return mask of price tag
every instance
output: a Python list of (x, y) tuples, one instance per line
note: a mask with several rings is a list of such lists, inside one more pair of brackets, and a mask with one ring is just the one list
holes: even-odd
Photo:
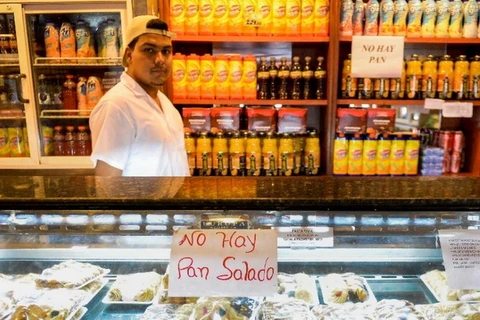
[(473, 116), (473, 103), (469, 102), (446, 102), (443, 104), (443, 108), (442, 115), (447, 118), (472, 118)]
[(480, 289), (480, 260), (480, 231), (476, 230), (439, 230), (441, 247), (447, 276), (448, 286), (453, 289)]
[(211, 296), (271, 296), (276, 292), (277, 282), (277, 234), (275, 230), (188, 230), (182, 229), (174, 231), (171, 252), (168, 295), (172, 297)]
[(200, 222), (200, 229), (250, 229), (251, 225), (248, 215), (238, 215), (234, 216), (228, 215), (218, 215), (214, 214), (212, 215), (202, 215)]
[(329, 247), (334, 247), (333, 236), (333, 229), (329, 227), (279, 227), (277, 228), (280, 241), (279, 246), (286, 246), (294, 248), (306, 248)]
[(424, 108), (426, 109), (443, 110), (443, 106), (445, 102), (444, 100), (440, 99), (436, 99), (426, 98), (424, 104)]
[(259, 19), (253, 18), (249, 18), (251, 19), (246, 19), (245, 21), (245, 25), (248, 26), (260, 27), (261, 25), (261, 21)]

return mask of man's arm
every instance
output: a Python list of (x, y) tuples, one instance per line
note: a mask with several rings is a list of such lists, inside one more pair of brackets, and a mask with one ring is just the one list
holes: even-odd
[(121, 176), (122, 174), (122, 170), (109, 165), (105, 162), (100, 160), (98, 160), (95, 169), (95, 175), (98, 176)]

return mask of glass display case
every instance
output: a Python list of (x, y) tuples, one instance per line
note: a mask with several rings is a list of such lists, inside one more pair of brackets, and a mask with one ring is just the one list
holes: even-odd
[[(92, 264), (110, 271), (100, 277), (105, 281), (83, 307), (83, 319), (140, 319), (150, 304), (165, 303), (165, 291), (159, 290), (150, 303), (110, 301), (112, 285), (127, 274), (153, 272), (165, 275), (169, 262), (173, 231), (181, 228), (198, 229), (215, 227), (231, 229), (277, 229), (279, 293), (274, 297), (260, 297), (260, 315), (264, 304), (272, 299), (304, 299), (309, 309), (342, 308), (342, 304), (333, 304), (326, 278), (333, 273), (362, 280), (361, 286), (368, 293), (367, 304), (377, 311), (381, 301), (408, 301), (413, 304), (402, 305), (418, 319), (443, 319), (438, 314), (421, 308), (447, 303), (446, 298), (424, 277), (428, 272), (444, 270), (438, 230), (447, 229), (480, 230), (480, 180), (473, 178), (402, 178), (387, 182), (383, 179), (355, 179), (317, 178), (309, 179), (247, 178), (243, 179), (217, 178), (158, 178), (40, 177), (4, 177), (0, 183), (0, 274), (12, 276), (33, 273), (38, 285), (38, 275), (55, 265), (70, 260)], [(306, 241), (295, 241), (287, 234), (293, 230), (331, 230), (334, 244)], [(311, 281), (310, 300), (288, 285), (289, 280), (305, 272)], [(478, 291), (470, 292), (468, 307), (476, 309), (458, 319), (468, 319), (473, 314), (478, 314)], [(350, 292), (345, 298), (350, 306), (360, 306), (350, 303), (363, 301), (360, 295), (356, 298)], [(299, 319), (291, 312), (286, 319)], [(264, 313), (258, 319), (270, 319)], [(387, 319), (376, 314), (373, 319)], [(359, 316), (351, 319), (372, 319)], [(416, 188), (403, 189), (406, 184)], [(394, 315), (390, 319), (405, 319)], [(317, 313), (316, 319), (324, 319)], [(333, 320), (335, 312), (330, 311)]]

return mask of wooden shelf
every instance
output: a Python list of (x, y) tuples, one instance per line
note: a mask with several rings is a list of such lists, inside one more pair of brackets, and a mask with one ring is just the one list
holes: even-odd
[[(405, 43), (409, 43), (430, 44), (480, 44), (480, 38), (411, 38), (405, 37)], [(352, 37), (350, 36), (340, 36), (339, 40), (342, 42), (350, 42), (352, 41)]]
[(208, 36), (194, 35), (179, 35), (172, 40), (175, 42), (179, 42), (183, 41), (187, 42), (284, 42), (321, 43), (325, 43), (329, 42), (329, 37), (303, 36), (220, 36), (212, 35)]
[(202, 100), (184, 99), (173, 99), (173, 104), (180, 104), (187, 105), (185, 104), (200, 105), (211, 105), (215, 104), (228, 105), (236, 105), (240, 104), (251, 105), (271, 105), (280, 104), (285, 105), (308, 106), (327, 106), (327, 100), (271, 100), (248, 100), (242, 99), (237, 100), (215, 99)]
[[(338, 105), (346, 105), (353, 104), (357, 105), (364, 104), (390, 105), (409, 105), (407, 106), (417, 105), (424, 106), (424, 100), (408, 100), (374, 99), (338, 99), (337, 102)], [(472, 102), (474, 106), (480, 106), (480, 101), (462, 100), (459, 102)], [(447, 102), (454, 102), (458, 100), (444, 100)]]

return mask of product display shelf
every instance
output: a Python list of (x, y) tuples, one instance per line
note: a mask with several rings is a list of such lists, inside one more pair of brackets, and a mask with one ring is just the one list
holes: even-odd
[[(425, 104), (425, 100), (411, 100), (405, 99), (401, 100), (389, 99), (338, 99), (337, 102), (338, 105), (348, 105), (375, 104), (381, 106), (381, 105), (410, 106), (422, 106)], [(480, 101), (473, 100), (444, 100), (447, 102), (472, 102), (474, 107), (480, 107)]]
[[(427, 38), (415, 37), (413, 38), (405, 37), (404, 43), (408, 43), (429, 44), (480, 44), (480, 38)], [(351, 36), (340, 36), (339, 39), (342, 42), (351, 42), (353, 37)]]
[(90, 114), (91, 110), (45, 110), (41, 111), (40, 119), (89, 119)]
[(327, 106), (327, 99), (319, 100), (294, 100), (290, 99), (286, 100), (262, 100), (254, 99), (250, 100), (246, 99), (241, 99), (237, 100), (231, 99), (205, 99), (201, 100), (189, 99), (173, 99), (173, 104), (183, 104), (212, 105), (214, 104), (219, 105), (236, 105), (240, 104), (249, 105), (284, 105), (307, 106)]
[(96, 67), (109, 67), (116, 66), (121, 67), (121, 58), (106, 58), (102, 57), (82, 58), (44, 58), (36, 57), (32, 66), (37, 67), (64, 67), (73, 68)]
[(172, 41), (214, 42), (300, 42), (304, 43), (313, 42), (329, 42), (331, 37), (325, 36), (243, 36), (227, 35), (223, 36), (217, 35), (177, 35)]

